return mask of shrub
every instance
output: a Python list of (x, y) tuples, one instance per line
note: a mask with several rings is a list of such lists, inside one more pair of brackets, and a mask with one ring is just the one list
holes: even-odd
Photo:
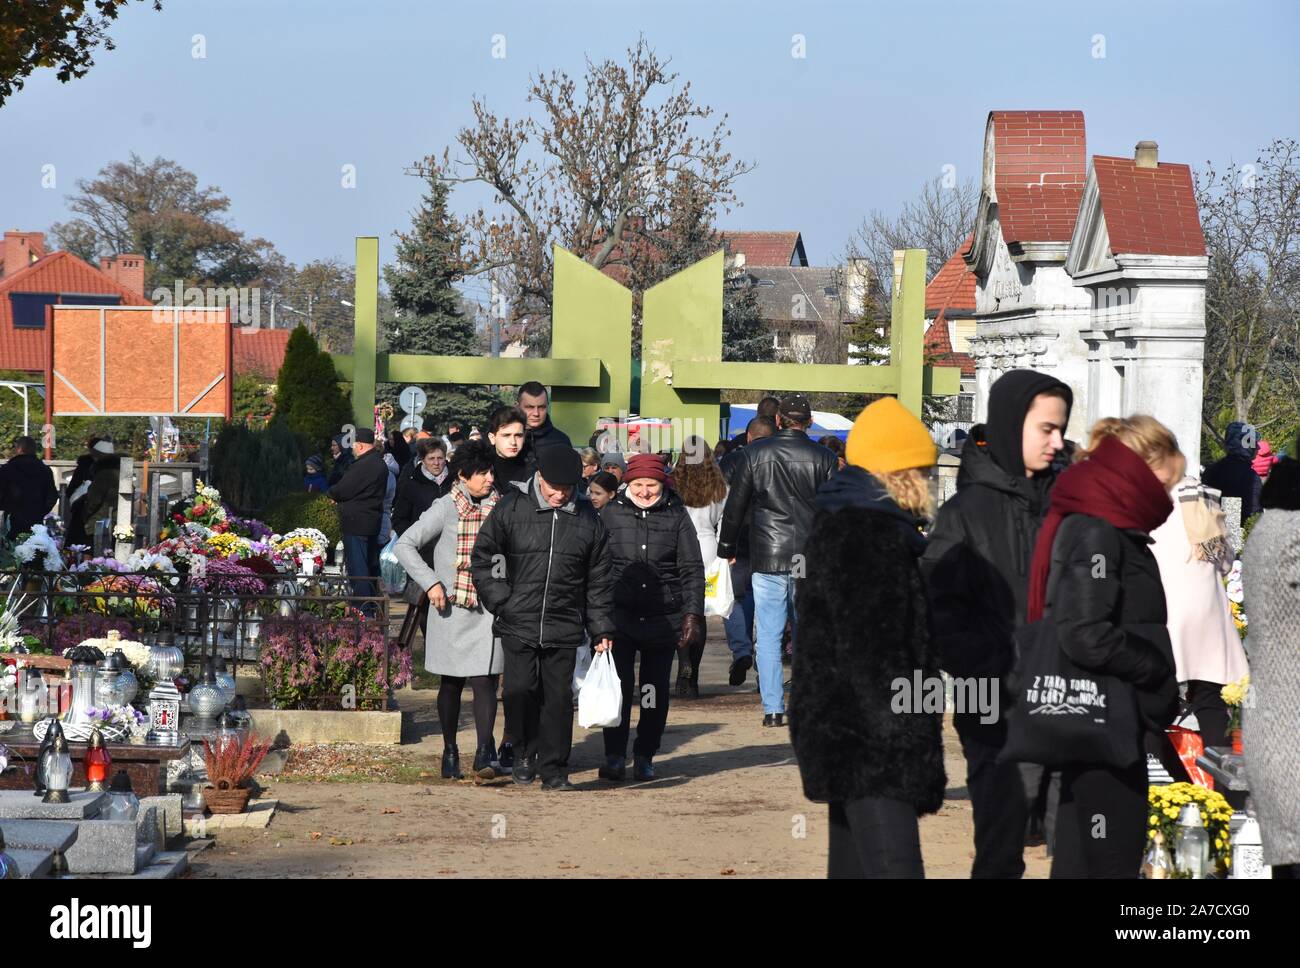
[(275, 402), (276, 416), (284, 420), (292, 431), (308, 440), (312, 452), (327, 453), (329, 439), (336, 434), (352, 419), (349, 404), (340, 387), (338, 375), (330, 355), (322, 351), (306, 328), (300, 325), (291, 334), (286, 346), (285, 358), (276, 379)]
[(277, 533), (283, 535), (297, 528), (314, 528), (325, 534), (331, 548), (335, 547), (341, 539), (342, 533), (337, 507), (323, 494), (300, 492), (283, 496), (267, 509), (263, 520)]
[[(342, 703), (346, 688), (354, 689), (355, 709), (377, 709), (390, 688), (400, 687), (411, 679), (411, 655), (388, 640), (376, 623), (353, 612), (351, 618), (328, 620), (300, 615), (292, 620), (269, 620), (263, 623), (259, 662), (267, 697), (279, 708), (345, 708)], [(384, 677), (383, 660), (386, 649), (388, 656), (388, 676)]]
[(257, 513), (282, 496), (298, 490), (302, 487), (302, 456), (299, 441), (285, 421), (276, 419), (270, 422), (265, 428), (253, 430), (241, 423), (226, 423), (218, 436), (212, 452), (212, 481), (228, 505), (245, 514)]

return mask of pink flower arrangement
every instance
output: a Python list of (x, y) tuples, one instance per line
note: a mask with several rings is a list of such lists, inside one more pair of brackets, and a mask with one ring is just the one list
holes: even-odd
[[(356, 708), (377, 708), (387, 690), (405, 685), (411, 679), (411, 658), (409, 652), (388, 641), (374, 621), (327, 620), (300, 616), (297, 620), (269, 620), (264, 623), (259, 662), (268, 696), (282, 707), (315, 708), (339, 700), (348, 686), (355, 690)], [(383, 666), (386, 651), (388, 659), (387, 678)]]

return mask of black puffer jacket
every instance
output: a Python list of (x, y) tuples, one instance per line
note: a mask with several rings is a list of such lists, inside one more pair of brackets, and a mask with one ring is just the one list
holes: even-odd
[(813, 442), (803, 431), (787, 429), (748, 445), (740, 452), (743, 456), (733, 471), (722, 521), (718, 552), (723, 559), (736, 557), (739, 532), (750, 518), (750, 561), (754, 573), (790, 573), (794, 568), (794, 556), (803, 552), (811, 529), (814, 510), (813, 503), (818, 487), (830, 479), (837, 469), (837, 457), (829, 449)]
[(790, 731), (807, 798), (820, 802), (880, 796), (911, 803), (919, 814), (938, 811), (946, 784), (941, 740), (942, 712), (924, 712), (916, 696), (903, 711), (895, 711), (895, 681), (902, 678), (910, 689), (918, 673), (923, 680), (940, 681), (938, 654), (929, 634), (925, 587), (917, 562), (925, 544), (913, 515), (899, 508), (874, 477), (852, 464), (821, 488), (807, 552), (807, 573), (796, 600), (797, 616), (791, 695)]
[(922, 564), (929, 589), (935, 635), (944, 670), (954, 677), (1004, 677), (1011, 671), (1015, 657), (1014, 634), (1025, 622), (1029, 570), (1038, 531), (1047, 508), (1053, 477), (1038, 479), (1008, 474), (994, 460), (986, 444), (983, 424), (974, 427), (963, 449), (957, 493), (940, 507)]
[(374, 448), (349, 464), (340, 481), (329, 489), (327, 495), (337, 503), (342, 534), (367, 536), (379, 534), (382, 520), (384, 500), (387, 491), (389, 470), (380, 451)]
[(1251, 459), (1239, 454), (1230, 454), (1207, 467), (1201, 479), (1204, 486), (1220, 490), (1223, 497), (1241, 498), (1242, 502), (1241, 521), (1245, 520), (1262, 510), (1261, 497), (1263, 482), (1253, 467)]
[(637, 508), (625, 491), (619, 494), (599, 512), (609, 535), (609, 546), (615, 581), (614, 600), (614, 619), (618, 635), (640, 643), (676, 647), (684, 614), (704, 615), (704, 569), (697, 533), (678, 494), (666, 487), (657, 503), (648, 509)]
[(31, 530), (34, 525), (40, 524), (58, 500), (59, 492), (55, 486), (52, 471), (35, 454), (18, 454), (0, 466), (0, 507), (8, 515), (8, 533), (11, 538)]
[(539, 428), (526, 430), (524, 446), (519, 456), (524, 459), (526, 471), (526, 477), (532, 475), (537, 470), (536, 457), (537, 451), (542, 447), (559, 446), (573, 448), (570, 438), (561, 430), (553, 424), (549, 416)]
[(573, 500), (556, 510), (539, 501), (534, 478), (525, 487), (509, 489), (485, 521), (474, 546), (471, 561), (473, 579), (483, 606), (494, 615), (494, 633), (544, 647), (575, 648), (582, 643), (584, 628), (593, 640), (613, 636), (613, 578), (606, 529), (590, 503)]
[[(1139, 709), (1146, 729), (1162, 734), (1177, 713), (1178, 695), (1173, 652), (1167, 628), (1166, 600), (1157, 562), (1148, 547), (1152, 540), (1144, 532), (1117, 529), (1105, 520), (1076, 513), (1063, 520), (1054, 543), (1048, 607), (1063, 652), (1080, 667), (1120, 679), (1136, 687)], [(1104, 568), (1100, 567), (1099, 555), (1104, 557)]]

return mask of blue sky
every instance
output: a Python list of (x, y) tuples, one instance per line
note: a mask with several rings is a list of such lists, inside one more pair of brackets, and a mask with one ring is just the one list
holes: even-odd
[[(107, 162), (137, 154), (175, 159), (232, 197), (232, 222), (251, 235), (265, 236), (295, 263), (332, 256), (351, 260), (354, 235), (380, 235), (384, 261), (391, 259), (394, 229), (405, 227), (421, 186), (401, 169), (449, 143), (469, 116), (470, 95), (483, 94), (498, 115), (521, 115), (528, 78), (539, 69), (581, 73), (584, 57), (620, 55), (643, 31), (703, 102), (731, 116), (733, 151), (759, 165), (738, 184), (744, 206), (721, 222), (734, 229), (799, 229), (813, 265), (835, 263), (856, 224), (873, 208), (892, 210), (950, 163), (961, 177), (977, 177), (986, 112), (994, 108), (1083, 109), (1090, 153), (1127, 155), (1139, 139), (1155, 138), (1163, 161), (1247, 160), (1273, 137), (1300, 136), (1296, 39), (1300, 31), (1300, 3), (1283, 2), (1050, 2), (796, 3), (655, 0), (647, 3), (540, 0), (484, 3), (304, 0), (165, 0), (162, 14), (133, 2), (113, 30), (117, 50), (100, 52), (89, 76), (64, 85), (41, 71), (0, 110), (0, 218), (4, 228), (39, 230), (68, 217), (64, 197)], [(460, 208), (486, 203), (487, 198), (462, 191), (454, 200)], [(357, 188), (339, 186), (344, 164), (356, 165)], [(506, 36), (506, 58), (491, 57), (493, 34)], [(41, 188), (42, 166), (55, 165), (56, 188)], [(793, 34), (806, 37), (806, 58), (791, 57)], [(206, 58), (191, 57), (194, 34), (204, 35)], [(1093, 57), (1097, 34), (1104, 35), (1105, 58)]]

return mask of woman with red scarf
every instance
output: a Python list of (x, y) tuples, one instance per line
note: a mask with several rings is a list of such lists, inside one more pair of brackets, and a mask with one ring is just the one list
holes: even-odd
[(1173, 434), (1151, 416), (1101, 419), (1091, 430), (1089, 444), (1056, 482), (1047, 516), (1036, 542), (1029, 584), (1028, 621), (1038, 621), (1048, 607), (1062, 652), (1080, 667), (1116, 678), (1134, 687), (1141, 727), (1131, 738), (1137, 754), (1133, 766), (1121, 769), (1082, 761), (1063, 769), (1052, 877), (1137, 878), (1147, 838), (1146, 736), (1152, 733), (1164, 742), (1163, 732), (1176, 713), (1178, 697), (1172, 649), (1166, 625), (1166, 600), (1148, 535), (1174, 511), (1169, 489), (1182, 477), (1186, 463)]

